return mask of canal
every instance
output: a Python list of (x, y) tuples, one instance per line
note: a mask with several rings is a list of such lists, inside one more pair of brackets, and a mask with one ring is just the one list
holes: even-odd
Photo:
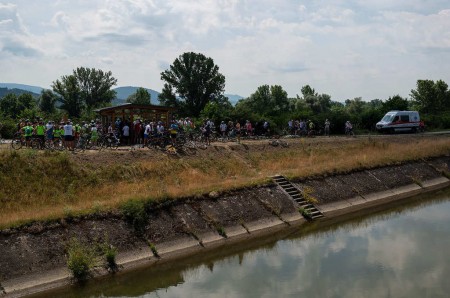
[(141, 269), (100, 279), (33, 297), (448, 297), (450, 290), (450, 188), (430, 195), (419, 196), (383, 209), (353, 215), (334, 220), (310, 224), (296, 229), (292, 228), (263, 239), (253, 240), (237, 245), (225, 247), (213, 252), (171, 263)]

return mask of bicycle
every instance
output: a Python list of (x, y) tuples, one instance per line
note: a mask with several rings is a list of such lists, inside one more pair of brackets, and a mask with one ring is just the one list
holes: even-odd
[(12, 139), (11, 144), (11, 148), (18, 150), (22, 148), (22, 147), (27, 145), (26, 142), (25, 138), (18, 132), (16, 133), (15, 133)]
[(347, 136), (355, 137), (355, 135), (353, 131), (353, 129), (350, 129), (346, 128), (345, 133), (346, 137)]
[(274, 147), (278, 147), (279, 145), (284, 148), (285, 148), (289, 147), (289, 143), (283, 140), (278, 139), (274, 139), (269, 141), (269, 145), (273, 146)]

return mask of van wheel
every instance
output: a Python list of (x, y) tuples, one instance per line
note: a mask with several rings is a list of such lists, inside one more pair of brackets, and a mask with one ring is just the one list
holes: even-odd
[(393, 128), (392, 127), (389, 131), (390, 134), (394, 134), (395, 133), (395, 129)]
[(417, 128), (413, 128), (412, 131), (413, 133), (417, 133), (418, 132)]

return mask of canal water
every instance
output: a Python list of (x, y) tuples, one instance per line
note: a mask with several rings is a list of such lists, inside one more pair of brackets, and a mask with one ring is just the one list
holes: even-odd
[(217, 251), (169, 264), (163, 264), (94, 281), (39, 295), (34, 297), (450, 297), (450, 189), (430, 195), (417, 197), (382, 210), (371, 210), (369, 214), (356, 214), (333, 221), (311, 224), (295, 229), (291, 228), (270, 237), (223, 248)]

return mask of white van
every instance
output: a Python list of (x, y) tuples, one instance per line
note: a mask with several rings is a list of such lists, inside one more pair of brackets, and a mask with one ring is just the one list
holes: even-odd
[(389, 111), (376, 125), (376, 129), (380, 132), (387, 132), (392, 133), (397, 132), (410, 131), (415, 132), (422, 131), (424, 126), (420, 119), (419, 113), (416, 111)]

